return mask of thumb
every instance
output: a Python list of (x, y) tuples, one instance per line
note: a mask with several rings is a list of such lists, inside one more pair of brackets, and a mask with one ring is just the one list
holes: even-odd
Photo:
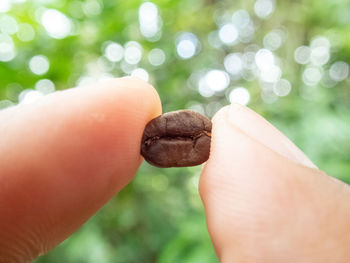
[[(290, 141), (270, 124), (254, 112), (243, 106), (233, 105), (222, 109), (216, 114), (213, 120), (212, 140), (210, 157), (202, 171), (199, 184), (199, 191), (205, 207), (208, 229), (218, 256), (222, 262), (300, 262), (311, 254), (317, 255), (319, 260), (307, 262), (327, 262), (322, 257), (329, 249), (317, 243), (340, 245), (336, 238), (348, 227), (344, 219), (349, 217), (350, 212), (344, 199), (350, 201), (350, 192), (348, 186), (329, 177), (315, 168), (313, 163)], [(332, 221), (336, 227), (324, 228), (320, 231), (320, 226), (330, 225)], [(336, 216), (334, 212), (334, 206), (338, 208)], [(331, 217), (326, 211), (333, 211)]]
[(126, 185), (133, 177), (142, 160), (140, 153), (140, 143), (143, 130), (149, 120), (160, 114), (161, 109), (159, 97), (154, 89), (145, 82), (130, 78), (111, 80), (95, 84), (88, 87), (76, 88), (51, 94), (30, 105), (20, 105), (0, 111), (0, 262), (28, 262), (57, 245), (76, 230), (106, 202)]

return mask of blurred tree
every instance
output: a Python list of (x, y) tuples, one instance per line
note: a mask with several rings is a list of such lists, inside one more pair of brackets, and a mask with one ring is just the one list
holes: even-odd
[[(350, 184), (350, 103), (349, 79), (350, 37), (350, 6), (347, 0), (293, 0), (285, 1), (263, 0), (234, 1), (224, 0), (156, 0), (149, 2), (138, 0), (72, 0), (0, 0), (0, 109), (20, 103), (29, 103), (48, 93), (116, 76), (133, 75), (149, 81), (156, 87), (162, 99), (164, 112), (187, 107), (212, 116), (221, 107), (231, 102), (247, 104), (265, 117), (290, 137), (322, 170)], [(37, 262), (188, 262), (195, 263), (217, 262), (205, 225), (204, 212), (197, 191), (200, 168), (160, 169), (143, 164), (135, 180), (111, 201), (78, 232), (49, 254), (38, 259)]]

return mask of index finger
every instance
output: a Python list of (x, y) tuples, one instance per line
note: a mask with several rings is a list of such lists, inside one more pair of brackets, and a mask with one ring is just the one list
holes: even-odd
[(32, 105), (21, 105), (5, 110), (0, 113), (0, 182), (0, 262), (25, 262), (50, 249), (62, 241), (76, 230), (106, 202), (131, 180), (142, 160), (140, 153), (140, 143), (143, 130), (147, 122), (161, 112), (160, 100), (156, 91), (149, 84), (136, 79), (125, 78), (111, 80), (86, 87), (72, 89), (55, 93)]

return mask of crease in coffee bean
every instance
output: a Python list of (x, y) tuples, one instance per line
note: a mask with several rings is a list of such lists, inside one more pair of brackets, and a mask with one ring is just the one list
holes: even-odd
[[(151, 145), (154, 141), (155, 142), (160, 139), (175, 139), (173, 140), (179, 139), (183, 139), (187, 138), (192, 140), (195, 142), (196, 142), (198, 138), (199, 138), (203, 135), (205, 135), (211, 138), (211, 132), (203, 131), (205, 132), (201, 132), (195, 135), (189, 136), (168, 136), (170, 135), (164, 136), (156, 136), (148, 138), (144, 141), (144, 144), (147, 146)], [(193, 144), (195, 145), (195, 143)]]

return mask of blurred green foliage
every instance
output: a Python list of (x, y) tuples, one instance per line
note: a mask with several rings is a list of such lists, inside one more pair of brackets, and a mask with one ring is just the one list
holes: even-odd
[[(1, 0), (0, 9), (0, 106), (4, 108), (51, 91), (65, 89), (107, 77), (134, 74), (142, 73), (157, 89), (162, 100), (164, 111), (186, 108), (196, 109), (211, 117), (221, 107), (233, 101), (243, 101), (266, 118), (295, 142), (322, 170), (350, 184), (350, 82), (348, 77), (350, 52), (350, 6), (348, 0), (288, 0), (284, 1), (262, 0), (221, 0), (153, 0), (150, 11), (146, 8), (145, 25), (140, 25), (140, 6), (146, 1), (136, 0), (26, 0), (19, 1)], [(50, 253), (38, 259), (37, 263), (52, 262), (162, 262), (198, 263), (217, 262), (206, 227), (204, 213), (197, 189), (200, 167), (168, 169), (159, 169), (143, 163), (134, 181), (104, 207), (75, 234)], [(139, 62), (128, 63), (126, 50), (129, 43), (143, 52)], [(220, 89), (211, 86), (210, 81), (201, 86), (201, 81), (208, 81), (208, 72), (219, 70), (217, 83), (222, 84), (230, 74), (230, 80)], [(116, 53), (107, 54), (107, 47), (114, 43), (121, 44), (125, 53), (122, 61)], [(29, 66), (34, 56), (43, 55), (49, 63), (49, 69), (43, 70), (42, 62)], [(150, 52), (155, 49), (163, 50), (166, 60), (162, 62), (158, 51), (158, 62), (151, 61)], [(231, 65), (223, 63), (230, 54), (235, 54), (235, 63)], [(48, 10), (56, 10), (59, 16), (53, 15), (43, 18)], [(154, 6), (157, 12), (156, 21), (146, 20), (154, 14)], [(268, 60), (272, 55), (275, 64), (272, 68)], [(305, 52), (299, 54), (296, 50), (302, 46)], [(264, 55), (258, 64), (257, 53)], [(232, 93), (239, 86), (241, 93)], [(48, 80), (38, 85), (41, 79)], [(155, 30), (147, 25), (157, 26)], [(281, 77), (286, 82), (278, 82)], [(229, 71), (240, 70), (234, 74)]]

